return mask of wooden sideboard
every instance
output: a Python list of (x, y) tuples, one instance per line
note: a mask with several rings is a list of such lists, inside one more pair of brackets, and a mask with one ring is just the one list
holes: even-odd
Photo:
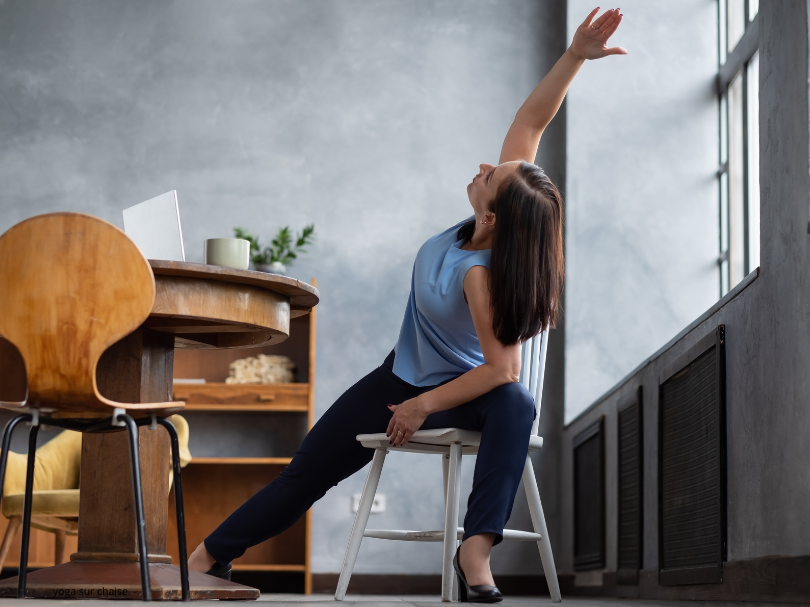
[[(190, 552), (242, 503), (272, 481), (287, 465), (314, 421), (314, 396), (316, 313), (314, 309), (310, 314), (290, 319), (290, 338), (278, 344), (259, 348), (175, 350), (174, 379), (204, 379), (205, 383), (174, 383), (174, 399), (187, 402), (182, 415), (189, 421), (192, 462), (182, 471), (187, 541)], [(234, 561), (234, 581), (240, 581), (241, 572), (252, 572), (251, 585), (257, 585), (257, 574), (279, 572), (299, 573), (302, 584), (299, 588), (307, 593), (311, 591), (310, 556), (310, 512), (280, 536), (249, 549), (244, 556)], [(231, 361), (259, 354), (286, 355), (295, 362), (297, 369), (294, 383), (258, 385), (225, 383)], [(168, 553), (178, 562), (174, 510), (169, 508)]]

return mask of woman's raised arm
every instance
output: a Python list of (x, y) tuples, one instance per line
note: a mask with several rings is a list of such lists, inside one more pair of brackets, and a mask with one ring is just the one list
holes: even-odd
[(620, 47), (607, 48), (607, 42), (611, 35), (615, 32), (622, 20), (620, 9), (611, 9), (595, 20), (599, 7), (592, 11), (578, 28), (570, 46), (530, 95), (518, 111), (504, 141), (498, 164), (516, 160), (523, 160), (530, 163), (534, 162), (540, 139), (544, 130), (556, 114), (572, 81), (586, 59), (597, 59), (610, 55), (628, 54), (626, 50)]

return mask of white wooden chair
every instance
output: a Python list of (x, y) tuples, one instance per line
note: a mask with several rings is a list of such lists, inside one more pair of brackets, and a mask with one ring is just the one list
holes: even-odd
[[(442, 600), (446, 602), (456, 600), (457, 584), (452, 562), (458, 543), (465, 531), (458, 526), (460, 479), (462, 454), (477, 454), (481, 433), (452, 428), (431, 430), (420, 430), (414, 433), (410, 441), (402, 447), (392, 447), (385, 433), (358, 435), (357, 439), (366, 447), (376, 449), (361, 498), (345, 556), (334, 600), (342, 601), (345, 596), (363, 537), (370, 537), (389, 540), (443, 542), (444, 546), (442, 577)], [(442, 454), (445, 506), (445, 529), (432, 531), (379, 530), (366, 528), (387, 451)], [(552, 601), (556, 603), (561, 601), (560, 589), (532, 462), (528, 454), (541, 449), (543, 438), (537, 436), (548, 338), (545, 332), (524, 343), (522, 350), (522, 366), (520, 380), (533, 396), (536, 404), (536, 416), (534, 421), (522, 478), (535, 532), (504, 530), (503, 540), (536, 541)]]

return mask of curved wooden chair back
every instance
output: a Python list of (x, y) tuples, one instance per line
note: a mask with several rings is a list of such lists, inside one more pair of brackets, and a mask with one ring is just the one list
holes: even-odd
[(105, 409), (122, 405), (108, 400), (100, 395), (96, 384), (96, 367), (100, 357), (107, 348), (139, 327), (148, 316), (154, 304), (155, 282), (150, 266), (135, 244), (118, 228), (98, 218), (78, 213), (54, 213), (31, 218), (16, 225), (0, 237), (0, 333), (18, 348), (25, 362), (28, 383), (27, 406), (75, 410)]

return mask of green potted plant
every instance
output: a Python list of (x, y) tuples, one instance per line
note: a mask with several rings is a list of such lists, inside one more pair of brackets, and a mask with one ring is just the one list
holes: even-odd
[(243, 228), (234, 228), (235, 237), (246, 240), (250, 243), (250, 254), (256, 270), (275, 274), (286, 275), (287, 265), (297, 258), (299, 254), (306, 253), (305, 247), (314, 241), (314, 223), (304, 227), (300, 233), (294, 235), (288, 226), (281, 227), (269, 246), (262, 249), (257, 238)]

